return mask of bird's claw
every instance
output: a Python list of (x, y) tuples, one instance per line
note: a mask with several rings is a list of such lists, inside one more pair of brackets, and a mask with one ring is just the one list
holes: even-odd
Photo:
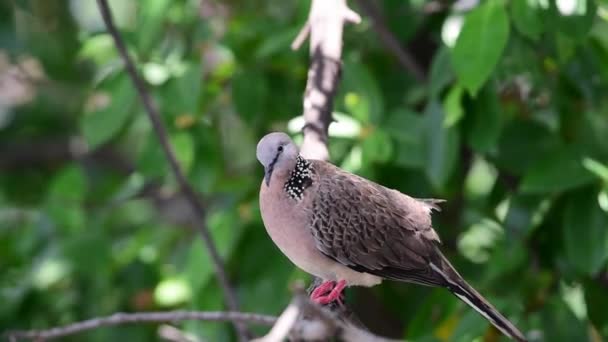
[(337, 282), (332, 281), (328, 281), (323, 283), (312, 292), (310, 297), (312, 301), (321, 305), (325, 305), (337, 301), (341, 305), (343, 305), (343, 295), (342, 291), (346, 286), (346, 280), (342, 280)]

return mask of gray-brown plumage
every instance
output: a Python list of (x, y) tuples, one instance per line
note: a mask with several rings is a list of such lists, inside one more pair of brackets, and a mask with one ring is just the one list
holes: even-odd
[[(282, 252), (297, 266), (329, 283), (336, 282), (348, 286), (356, 285), (373, 286), (386, 279), (444, 287), (474, 308), (506, 335), (523, 342), (526, 338), (485, 299), (463, 280), (439, 250), (440, 239), (432, 227), (431, 212), (439, 209), (440, 200), (413, 198), (340, 169), (329, 163), (318, 160), (306, 160), (299, 155), (297, 147), (285, 133), (270, 133), (260, 140), (257, 149), (257, 158), (265, 168), (265, 178), (260, 189), (260, 206), (263, 220), (269, 235)], [(341, 291), (341, 287), (331, 292), (331, 301)]]

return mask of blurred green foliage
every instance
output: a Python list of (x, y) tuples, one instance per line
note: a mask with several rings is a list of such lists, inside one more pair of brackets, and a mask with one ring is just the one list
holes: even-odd
[[(444, 251), (466, 278), (530, 336), (531, 341), (600, 341), (608, 337), (608, 4), (604, 1), (560, 0), (464, 1), (453, 7), (419, 1), (385, 0), (378, 3), (392, 32), (414, 55), (428, 75), (426, 84), (417, 83), (378, 40), (369, 19), (346, 29), (343, 78), (335, 105), (337, 122), (330, 127), (332, 160), (342, 167), (414, 196), (447, 198), (448, 202), (434, 223), (444, 241)], [(0, 328), (42, 328), (121, 311), (141, 311), (180, 308), (215, 310), (224, 307), (205, 249), (192, 225), (193, 218), (170, 173), (162, 152), (92, 0), (15, 0), (0, 2)], [(288, 283), (308, 277), (295, 269), (268, 240), (260, 219), (256, 195), (262, 174), (253, 154), (256, 141), (268, 130), (289, 130), (297, 136), (308, 61), (305, 49), (293, 53), (288, 46), (306, 19), (309, 1), (111, 0), (118, 25), (163, 115), (178, 158), (207, 207), (206, 222), (227, 264), (244, 310), (277, 315), (289, 300)], [(350, 301), (370, 328), (380, 334), (417, 341), (495, 341), (500, 338), (481, 317), (443, 290), (388, 282), (376, 288), (349, 290)], [(101, 328), (66, 340), (157, 340), (157, 326)], [(228, 324), (187, 322), (180, 327), (210, 342), (233, 338)]]

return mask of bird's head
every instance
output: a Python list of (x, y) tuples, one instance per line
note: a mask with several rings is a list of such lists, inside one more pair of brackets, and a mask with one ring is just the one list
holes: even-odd
[(263, 166), (265, 170), (265, 182), (268, 187), (273, 173), (278, 170), (282, 172), (291, 171), (295, 165), (299, 152), (297, 147), (295, 144), (287, 134), (279, 132), (266, 134), (258, 143), (256, 153), (257, 158)]

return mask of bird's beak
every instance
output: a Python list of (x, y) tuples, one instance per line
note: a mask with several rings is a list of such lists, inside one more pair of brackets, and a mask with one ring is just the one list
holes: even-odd
[(270, 181), (273, 170), (273, 165), (269, 165), (271, 166), (265, 168), (265, 175), (264, 177), (266, 185), (269, 186)]

